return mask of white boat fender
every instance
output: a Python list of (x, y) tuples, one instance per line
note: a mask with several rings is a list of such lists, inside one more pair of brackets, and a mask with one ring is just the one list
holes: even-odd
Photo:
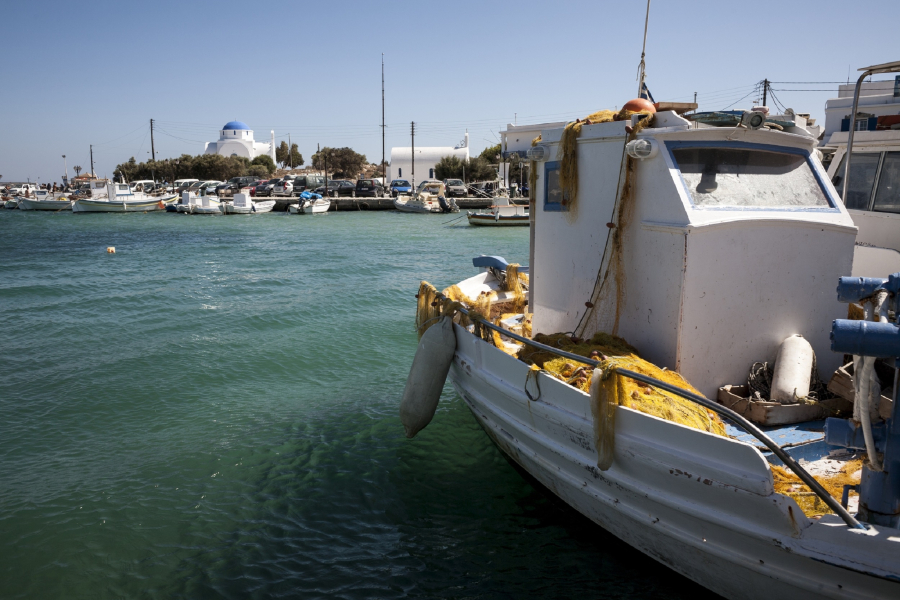
[(785, 339), (780, 346), (776, 359), (771, 387), (771, 400), (785, 404), (795, 404), (801, 399), (809, 396), (811, 376), (814, 359), (814, 353), (810, 343), (798, 333)]
[(400, 418), (408, 438), (412, 438), (430, 423), (435, 413), (456, 349), (456, 341), (451, 317), (446, 316), (427, 329), (420, 341), (412, 365), (400, 404)]

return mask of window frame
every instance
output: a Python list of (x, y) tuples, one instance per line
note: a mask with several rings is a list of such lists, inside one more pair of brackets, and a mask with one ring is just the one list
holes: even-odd
[(542, 209), (545, 212), (569, 212), (569, 207), (561, 202), (549, 200), (549, 185), (550, 179), (549, 174), (551, 171), (560, 169), (561, 161), (549, 161), (545, 163), (543, 180), (544, 194)]
[[(832, 186), (826, 184), (828, 178), (820, 164), (812, 160), (812, 153), (804, 149), (767, 144), (725, 141), (701, 141), (671, 140), (662, 142), (691, 208), (700, 211), (726, 211), (737, 212), (754, 211), (777, 212), (824, 212), (831, 213), (840, 212), (838, 202), (842, 202), (832, 192)], [(691, 191), (684, 179), (679, 165), (673, 151), (679, 149), (696, 149), (699, 148), (713, 148), (763, 151), (802, 156), (813, 175), (829, 206), (776, 206), (772, 207), (762, 206), (750, 206), (728, 205), (705, 206), (695, 204)]]

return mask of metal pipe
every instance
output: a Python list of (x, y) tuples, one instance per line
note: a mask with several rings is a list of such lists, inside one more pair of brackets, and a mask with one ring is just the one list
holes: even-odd
[(749, 421), (735, 411), (701, 396), (684, 390), (660, 380), (625, 369), (617, 368), (616, 373), (654, 386), (692, 401), (731, 419), (764, 444), (780, 459), (821, 499), (853, 529), (867, 529), (860, 523), (835, 499), (804, 469), (767, 435)]
[[(660, 380), (625, 369), (617, 368), (616, 373), (673, 393), (727, 417), (732, 420), (748, 433), (752, 435), (766, 446), (848, 525), (848, 527), (865, 530), (867, 528), (859, 522), (836, 500), (804, 469), (767, 435), (749, 421), (735, 411), (701, 396), (684, 390)], [(513, 339), (556, 355), (596, 367), (600, 365), (599, 361), (561, 350), (516, 334), (496, 325), (485, 319), (470, 316), (468, 311), (460, 306), (458, 310), (487, 327)], [(442, 293), (437, 296), (446, 299)]]
[(850, 163), (856, 125), (856, 117), (861, 86), (865, 78), (873, 73), (873, 69), (868, 69), (859, 77), (855, 88), (854, 97), (850, 119), (850, 123), (845, 161), (844, 176), (842, 196), (842, 200), (845, 206), (847, 205), (847, 193), (849, 189)]

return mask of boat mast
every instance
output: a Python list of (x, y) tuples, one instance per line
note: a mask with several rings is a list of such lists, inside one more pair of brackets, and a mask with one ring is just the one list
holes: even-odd
[(648, 0), (645, 19), (645, 26), (642, 51), (639, 67), (639, 84), (637, 97), (641, 98), (643, 93), (645, 77), (645, 53), (649, 18), (650, 4), (650, 0)]
[(385, 101), (384, 78), (384, 53), (382, 53), (382, 97), (382, 156), (382, 185), (387, 187), (385, 161)]
[(414, 153), (414, 145), (415, 125), (414, 120), (411, 124), (411, 159), (412, 163), (411, 165), (412, 185), (411, 194), (415, 194), (415, 188)]
[(151, 149), (151, 157), (153, 162), (153, 166), (151, 170), (152, 174), (152, 178), (154, 182), (156, 182), (155, 171), (155, 156), (154, 133), (154, 119), (150, 118), (150, 123)]

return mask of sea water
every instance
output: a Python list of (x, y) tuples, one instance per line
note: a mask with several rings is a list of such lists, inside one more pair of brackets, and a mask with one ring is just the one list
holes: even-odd
[(706, 592), (632, 549), (532, 485), (506, 462), (448, 384), (433, 423), (411, 441), (404, 437), (397, 406), (417, 344), (413, 323), (418, 282), (424, 278), (440, 288), (475, 274), (470, 258), (487, 253), (528, 264), (528, 228), (473, 228), (457, 215), (350, 212), (313, 216), (261, 215), (217, 217), (171, 214), (74, 214), (0, 210), (0, 598), (633, 598), (697, 598)]

